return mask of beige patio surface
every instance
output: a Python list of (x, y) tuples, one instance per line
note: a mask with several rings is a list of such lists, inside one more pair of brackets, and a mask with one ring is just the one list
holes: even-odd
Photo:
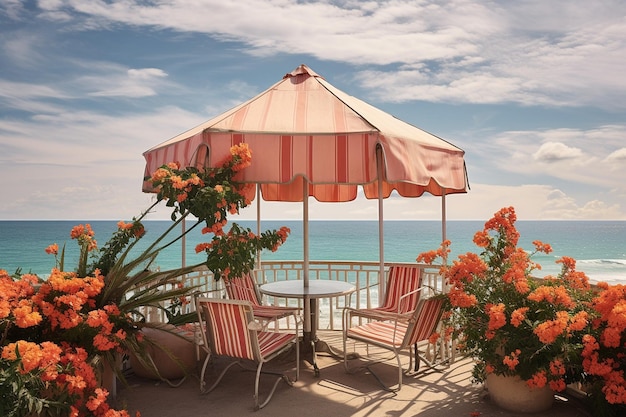
[[(395, 393), (385, 391), (370, 372), (365, 368), (352, 373), (346, 373), (342, 361), (322, 352), (318, 357), (320, 376), (316, 377), (308, 361), (302, 357), (300, 379), (291, 387), (281, 381), (269, 405), (258, 411), (253, 411), (254, 372), (245, 371), (238, 367), (232, 368), (218, 387), (212, 392), (204, 395), (200, 393), (198, 376), (190, 377), (179, 387), (173, 388), (165, 383), (144, 379), (129, 374), (129, 387), (118, 387), (117, 405), (127, 409), (133, 413), (138, 410), (145, 417), (241, 416), (246, 415), (280, 417), (284, 416), (313, 417), (371, 416), (396, 417), (402, 416), (447, 417), (469, 417), (479, 412), (481, 417), (504, 416), (573, 417), (587, 417), (592, 415), (585, 408), (584, 404), (574, 395), (557, 396), (554, 405), (549, 411), (533, 414), (516, 413), (502, 410), (490, 402), (488, 394), (481, 384), (471, 384), (471, 362), (465, 358), (457, 359), (451, 366), (433, 370), (421, 365), (420, 374), (404, 377), (402, 390)], [(394, 361), (374, 365), (372, 369), (382, 380), (391, 384), (397, 381), (397, 372)], [(285, 370), (293, 378), (295, 367), (292, 360), (286, 355), (267, 365), (267, 370)], [(318, 337), (337, 349), (342, 347), (341, 332), (318, 332)], [(261, 379), (261, 398), (274, 381), (273, 377), (265, 375)], [(217, 361), (214, 368), (207, 372), (212, 376), (224, 363)], [(364, 362), (360, 359), (351, 360), (351, 367), (357, 367)], [(356, 345), (357, 351), (364, 353), (363, 345)]]

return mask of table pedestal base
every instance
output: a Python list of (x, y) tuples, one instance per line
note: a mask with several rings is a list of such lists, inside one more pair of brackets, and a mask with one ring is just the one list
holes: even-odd
[[(310, 363), (314, 370), (315, 376), (319, 377), (320, 371), (317, 362), (317, 353), (324, 353), (340, 361), (344, 361), (344, 352), (338, 349), (333, 347), (326, 342), (316, 338), (313, 340), (310, 334), (305, 333), (303, 339), (301, 340), (300, 351), (306, 355), (311, 355), (311, 359)], [(348, 354), (348, 359), (355, 359), (359, 357), (358, 353), (354, 352)]]

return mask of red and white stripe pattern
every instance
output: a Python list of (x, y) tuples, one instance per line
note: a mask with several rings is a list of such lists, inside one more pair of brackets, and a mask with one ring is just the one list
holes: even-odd
[[(383, 197), (388, 197), (393, 190), (406, 197), (417, 197), (426, 192), (437, 195), (466, 192), (468, 188), (463, 150), (435, 136), (405, 122), (335, 88), (307, 67), (302, 65), (266, 91), (234, 108), (202, 124), (145, 152), (146, 166), (145, 175), (149, 176), (160, 166), (169, 162), (178, 162), (183, 166), (216, 166), (229, 154), (231, 146), (244, 142), (248, 144), (253, 156), (252, 165), (243, 171), (243, 181), (262, 185), (263, 199), (273, 201), (303, 201), (303, 178), (309, 182), (308, 194), (321, 201), (350, 201), (357, 197), (357, 185), (362, 185), (367, 198), (376, 198), (378, 194), (378, 180), (382, 181)], [(382, 147), (384, 172), (377, 174), (376, 147)], [(147, 181), (143, 191), (153, 191)]]
[(351, 309), (348, 311), (349, 316), (368, 318), (378, 320), (382, 319), (384, 315), (395, 314), (407, 314), (413, 311), (417, 305), (421, 292), (416, 290), (421, 287), (422, 277), (422, 270), (419, 266), (399, 265), (391, 265), (387, 274), (387, 286), (382, 306), (373, 308)]
[(260, 362), (265, 362), (266, 358), (283, 348), (297, 337), (295, 334), (273, 332), (257, 331), (249, 328), (249, 324), (254, 321), (251, 305), (246, 303), (232, 302), (227, 302), (218, 299), (199, 301), (206, 323), (206, 330), (212, 355), (254, 360)]
[(253, 348), (251, 336), (248, 325), (253, 319), (251, 307), (242, 304), (238, 304), (214, 302), (200, 302), (203, 309), (206, 322), (206, 329), (210, 342), (211, 354), (219, 356), (226, 356), (254, 360), (258, 360)]
[(249, 273), (244, 275), (245, 276), (228, 279), (225, 283), (226, 290), (229, 298), (235, 300), (241, 300), (250, 302), (255, 307), (260, 305), (254, 286), (255, 285)]
[(279, 350), (283, 348), (288, 343), (294, 340), (295, 336), (294, 334), (285, 333), (269, 332), (262, 331), (257, 333), (259, 345), (261, 356), (264, 360)]
[(277, 320), (294, 314), (298, 312), (298, 308), (262, 305), (259, 300), (255, 282), (250, 274), (246, 274), (241, 277), (232, 278), (225, 283), (226, 290), (229, 298), (233, 300), (241, 300), (250, 302), (252, 306), (254, 316), (266, 320)]
[[(389, 267), (388, 276), (388, 283), (385, 295), (385, 301), (381, 307), (373, 309), (385, 312), (404, 314), (414, 310), (420, 297), (420, 292), (413, 292), (421, 286), (422, 277), (421, 273), (422, 269), (418, 267), (408, 266), (393, 265)], [(402, 295), (413, 293), (401, 300)]]
[(441, 319), (443, 304), (444, 301), (442, 297), (432, 297), (424, 301), (419, 312), (419, 313), (414, 316), (414, 326), (409, 329), (411, 333), (407, 333), (406, 342), (407, 345), (411, 345), (428, 339), (433, 335)]
[(399, 318), (394, 321), (375, 321), (358, 326), (347, 328), (347, 337), (371, 343), (393, 350), (400, 350), (419, 342), (428, 339), (435, 331), (441, 317), (443, 301), (440, 297), (432, 297), (420, 301), (414, 313), (409, 321), (403, 321)]

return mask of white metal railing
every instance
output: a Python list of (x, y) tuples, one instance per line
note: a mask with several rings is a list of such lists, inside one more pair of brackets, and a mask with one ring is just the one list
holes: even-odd
[[(380, 266), (378, 262), (330, 261), (309, 261), (309, 280), (332, 280), (348, 282), (355, 286), (355, 292), (349, 295), (329, 298), (322, 298), (318, 300), (319, 315), (318, 328), (332, 330), (341, 329), (341, 314), (343, 307), (350, 305), (355, 308), (371, 308), (379, 305), (380, 285)], [(263, 284), (268, 282), (303, 279), (304, 272), (303, 261), (264, 261), (259, 269), (255, 270), (255, 275), (258, 283)], [(194, 287), (205, 296), (222, 298), (226, 296), (222, 280), (217, 281), (213, 279), (213, 274), (205, 268), (200, 268), (184, 276), (182, 280), (183, 285), (187, 287)], [(422, 270), (422, 285), (433, 288), (437, 293), (445, 290), (437, 266), (411, 263), (385, 263), (385, 271), (392, 265), (404, 265), (419, 266)], [(142, 311), (148, 321), (164, 322), (168, 319), (162, 310), (155, 308), (147, 308)], [(265, 303), (277, 305), (297, 305), (301, 306), (302, 300), (271, 297), (266, 297)], [(194, 306), (190, 299), (183, 307), (181, 313), (193, 312)]]

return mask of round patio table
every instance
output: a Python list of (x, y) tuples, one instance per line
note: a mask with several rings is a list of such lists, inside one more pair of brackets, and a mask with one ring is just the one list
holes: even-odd
[(285, 281), (278, 281), (264, 284), (259, 287), (261, 293), (271, 296), (282, 298), (296, 298), (304, 300), (304, 343), (310, 341), (313, 355), (313, 365), (316, 375), (319, 375), (319, 370), (316, 359), (316, 347), (317, 343), (316, 331), (318, 323), (318, 315), (317, 300), (320, 298), (331, 298), (349, 294), (355, 291), (355, 286), (349, 283), (341, 281), (321, 280), (311, 280), (306, 288), (303, 280), (287, 280)]

